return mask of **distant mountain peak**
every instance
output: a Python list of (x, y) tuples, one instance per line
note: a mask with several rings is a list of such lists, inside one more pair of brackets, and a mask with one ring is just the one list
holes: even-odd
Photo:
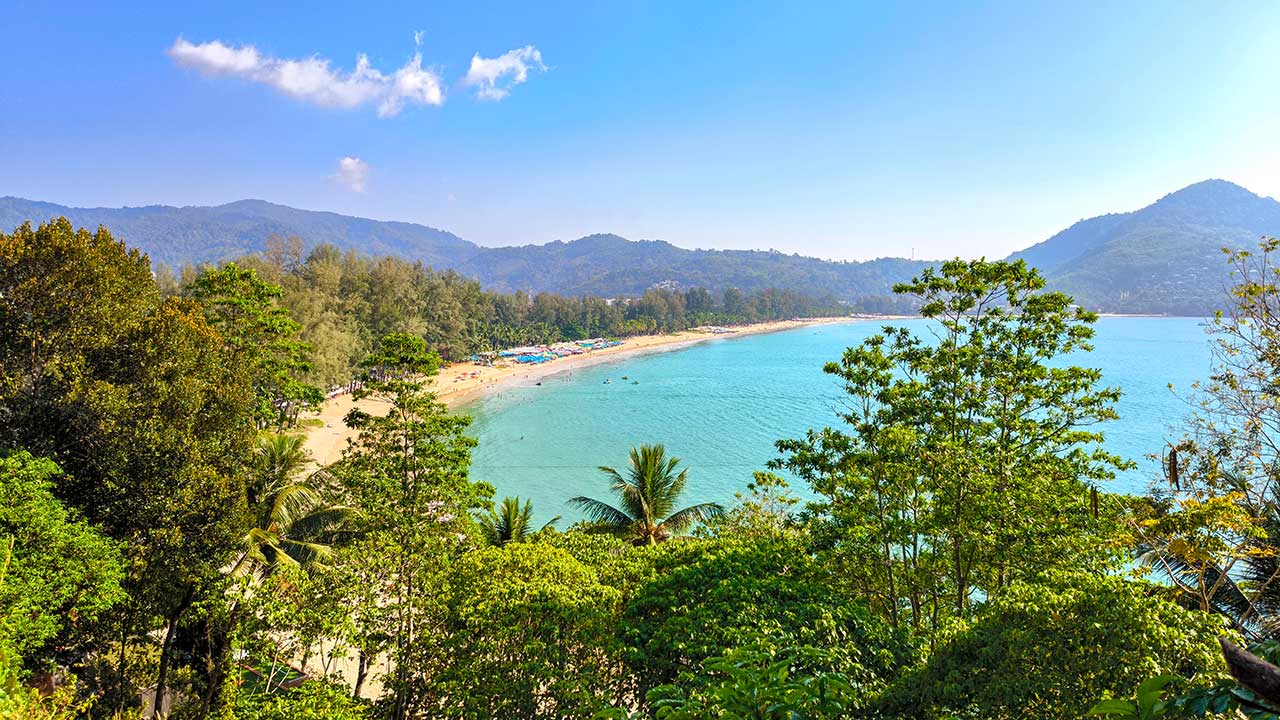
[(1189, 185), (1166, 195), (1153, 205), (1172, 202), (1190, 202), (1195, 203), (1210, 202), (1233, 199), (1240, 200), (1253, 200), (1262, 199), (1258, 195), (1239, 185), (1223, 179), (1209, 179)]
[(1073, 295), (1083, 306), (1115, 312), (1189, 314), (1208, 314), (1225, 305), (1224, 288), (1230, 284), (1221, 248), (1241, 249), (1254, 247), (1262, 236), (1280, 236), (1280, 204), (1224, 179), (1209, 179), (1180, 189), (1139, 210), (1084, 219), (1045, 241), (1011, 256), (1039, 268), (1054, 287)]

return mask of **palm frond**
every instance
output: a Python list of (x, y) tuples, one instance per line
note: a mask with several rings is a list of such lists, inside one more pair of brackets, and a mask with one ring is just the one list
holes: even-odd
[(306, 484), (297, 483), (278, 490), (272, 499), (269, 517), (271, 522), (283, 527), (289, 527), (310, 514), (322, 505), (323, 501), (319, 494)]
[(726, 512), (720, 504), (707, 502), (687, 507), (672, 514), (661, 523), (661, 527), (665, 529), (672, 534), (681, 534), (697, 523), (704, 523)]
[(611, 505), (595, 499), (583, 496), (579, 496), (568, 500), (569, 504), (578, 508), (595, 521), (620, 528), (626, 527), (635, 523), (636, 519)]

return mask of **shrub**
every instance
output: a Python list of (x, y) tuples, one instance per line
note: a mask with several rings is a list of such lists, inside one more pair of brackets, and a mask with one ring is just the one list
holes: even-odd
[(628, 647), (628, 660), (637, 676), (646, 686), (675, 682), (690, 688), (707, 681), (703, 661), (749, 645), (767, 652), (794, 652), (790, 668), (798, 674), (840, 673), (865, 694), (878, 689), (910, 655), (906, 641), (871, 616), (865, 606), (834, 589), (827, 576), (798, 543), (777, 539), (721, 539), (682, 543), (657, 559), (655, 579), (640, 588), (625, 610), (619, 633)]
[(1166, 673), (1187, 677), (1224, 669), (1215, 636), (1224, 630), (1220, 617), (1184, 609), (1163, 597), (1164, 589), (1120, 578), (1073, 574), (1061, 574), (1044, 578), (1040, 584), (1014, 584), (984, 608), (972, 623), (943, 633), (925, 664), (901, 677), (875, 705), (879, 717), (1014, 719), (1029, 718), (1052, 720), (1083, 717), (1099, 698), (1110, 694), (1126, 696), (1145, 679)]

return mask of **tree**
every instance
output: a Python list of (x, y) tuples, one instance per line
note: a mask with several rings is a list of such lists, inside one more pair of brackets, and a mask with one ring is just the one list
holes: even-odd
[(738, 648), (750, 647), (790, 653), (792, 670), (801, 673), (839, 673), (865, 697), (879, 690), (910, 657), (909, 647), (900, 633), (892, 632), (880, 618), (873, 617), (864, 604), (841, 593), (832, 575), (821, 567), (798, 541), (730, 537), (671, 544), (656, 561), (654, 578), (635, 589), (620, 620), (618, 633), (628, 647), (627, 660), (642, 690), (673, 681), (689, 689), (709, 682), (700, 669), (704, 662)]
[(395, 334), (382, 338), (377, 351), (367, 359), (364, 385), (356, 397), (377, 399), (386, 405), (386, 415), (377, 416), (355, 408), (345, 420), (360, 433), (335, 471), (344, 484), (353, 503), (360, 511), (358, 548), (372, 561), (387, 566), (384, 597), (379, 608), (395, 669), (387, 684), (392, 694), (390, 715), (398, 720), (419, 712), (422, 702), (422, 686), (412, 680), (413, 655), (434, 599), (424, 592), (439, 566), (462, 549), (471, 529), (470, 513), (483, 506), (492, 490), (469, 482), (467, 471), (475, 441), (463, 435), (470, 418), (451, 415), (423, 386), (423, 378), (435, 372), (440, 360), (417, 336)]
[(436, 718), (589, 718), (617, 697), (621, 680), (618, 645), (612, 634), (622, 595), (616, 590), (600, 583), (593, 571), (561, 550), (538, 543), (520, 543), (501, 548), (488, 547), (468, 552), (438, 577), (432, 593), (437, 595), (431, 631), (422, 633), (417, 640), (412, 671), (422, 690), (421, 716)]
[(1280, 376), (1280, 272), (1276, 259), (1280, 241), (1267, 239), (1256, 252), (1227, 252), (1236, 282), (1229, 293), (1235, 304), (1217, 315), (1208, 330), (1215, 363), (1208, 378), (1192, 387), (1193, 412), (1187, 420), (1185, 436), (1162, 452), (1163, 477), (1151, 487), (1146, 506), (1137, 509), (1131, 522), (1140, 556), (1147, 566), (1176, 586), (1185, 600), (1202, 609), (1225, 614), (1237, 629), (1253, 639), (1279, 639), (1277, 619), (1280, 605), (1280, 390), (1275, 379)]
[(124, 562), (119, 546), (64, 507), (52, 494), (53, 481), (62, 473), (52, 461), (34, 459), (29, 453), (21, 452), (0, 460), (0, 548), (0, 648), (28, 668), (45, 670), (58, 653), (54, 648), (75, 646), (74, 631), (92, 622), (125, 597), (120, 585), (124, 575)]
[(926, 720), (961, 717), (1001, 720), (1032, 717), (1052, 720), (1080, 718), (1103, 694), (1126, 695), (1144, 679), (1165, 673), (1188, 678), (1220, 675), (1224, 669), (1216, 635), (1223, 631), (1220, 618), (1183, 609), (1163, 597), (1160, 588), (1119, 578), (1063, 573), (1043, 576), (1034, 583), (1017, 583), (982, 610), (971, 624), (957, 626), (942, 637), (923, 665), (904, 674), (874, 705), (881, 718), (911, 717)]
[(310, 461), (304, 446), (306, 437), (299, 435), (265, 434), (259, 437), (254, 460), (254, 478), (248, 490), (248, 504), (255, 521), (245, 537), (243, 553), (232, 570), (233, 574), (252, 572), (267, 573), (280, 564), (297, 565), (308, 569), (321, 567), (331, 553), (328, 541), (350, 516), (352, 509), (328, 501), (312, 481), (328, 474), (321, 470), (303, 481), (297, 477)]
[(372, 720), (375, 716), (366, 703), (351, 699), (342, 686), (323, 680), (309, 680), (296, 689), (277, 693), (253, 693), (241, 690), (238, 694), (232, 706), (233, 715), (236, 720)]
[(260, 427), (274, 426), (280, 429), (293, 422), (299, 410), (317, 406), (324, 397), (319, 389), (302, 381), (301, 376), (311, 368), (306, 356), (312, 348), (296, 338), (302, 326), (289, 317), (288, 311), (277, 304), (283, 292), (280, 287), (264, 281), (251, 269), (242, 269), (233, 262), (201, 273), (189, 289), (190, 294), (202, 303), (208, 322), (222, 334), (236, 361), (252, 367), (256, 403), (255, 412)]
[(1116, 417), (1117, 389), (1098, 388), (1099, 370), (1061, 364), (1059, 357), (1089, 349), (1094, 315), (1073, 306), (1067, 295), (1043, 291), (1044, 279), (1021, 263), (954, 260), (894, 288), (897, 293), (918, 296), (930, 338), (910, 326), (887, 327), (824, 369), (842, 380), (848, 397), (839, 415), (846, 428), (810, 431), (804, 439), (778, 442), (785, 457), (773, 465), (791, 469), (825, 499), (816, 509), (815, 536), (847, 573), (850, 591), (862, 596), (893, 625), (932, 633), (949, 616), (968, 616), (976, 597), (995, 597), (1012, 582), (1055, 566), (1106, 565), (1114, 556), (1115, 513), (1108, 506), (1097, 512), (1096, 485), (1127, 464), (1101, 449), (1102, 436), (1093, 426)]
[[(486, 543), (493, 546), (501, 546), (510, 543), (524, 542), (537, 533), (532, 530), (532, 502), (526, 499), (522, 505), (518, 497), (505, 497), (497, 509), (491, 509), (485, 514), (479, 516), (480, 531)], [(543, 525), (537, 532), (541, 532), (551, 527), (559, 520), (558, 516)]]
[[(244, 467), (253, 433), (249, 418), (252, 393), (247, 372), (229, 357), (222, 339), (209, 327), (199, 306), (189, 299), (160, 297), (145, 256), (115, 240), (106, 229), (75, 231), (67, 220), (60, 219), (33, 230), (26, 224), (10, 235), (0, 234), (0, 444), (50, 458), (65, 471), (54, 486), (55, 496), (126, 547), (130, 571), (125, 582), (130, 601), (118, 604), (100, 624), (95, 658), (104, 663), (121, 658), (102, 689), (110, 703), (132, 702), (136, 690), (127, 680), (129, 659), (125, 651), (135, 640), (148, 642), (157, 626), (163, 628), (157, 684), (165, 686), (180, 623), (193, 605), (220, 594), (223, 568), (238, 545), (245, 526)], [(119, 652), (109, 652), (106, 642), (118, 643)]]
[(855, 716), (865, 703), (866, 695), (839, 672), (798, 670), (801, 664), (812, 665), (816, 654), (812, 649), (802, 650), (741, 647), (704, 662), (701, 669), (708, 679), (705, 686), (691, 688), (680, 685), (659, 686), (646, 695), (657, 720), (793, 720), (800, 717), (809, 720), (835, 720)]
[(795, 510), (800, 501), (790, 490), (789, 485), (785, 479), (773, 473), (759, 471), (754, 473), (752, 482), (748, 484), (746, 493), (737, 492), (735, 505), (711, 523), (713, 532), (720, 537), (758, 537), (767, 538), (800, 537), (804, 530), (798, 519)]
[(680, 460), (674, 457), (668, 458), (662, 445), (642, 445), (629, 451), (630, 463), (626, 478), (613, 468), (603, 466), (599, 469), (609, 477), (611, 489), (620, 496), (622, 508), (617, 508), (604, 502), (583, 496), (574, 497), (568, 502), (580, 508), (592, 518), (615, 531), (631, 534), (637, 544), (653, 545), (686, 531), (698, 522), (705, 522), (723, 513), (723, 508), (717, 503), (700, 503), (675, 511), (675, 506), (687, 485), (687, 469), (676, 472)]

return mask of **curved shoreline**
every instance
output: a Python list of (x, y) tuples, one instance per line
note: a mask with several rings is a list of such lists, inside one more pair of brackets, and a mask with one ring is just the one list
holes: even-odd
[[(712, 339), (724, 339), (784, 331), (819, 325), (902, 319), (896, 316), (862, 316), (776, 321), (736, 327), (731, 334), (718, 334), (689, 330), (671, 334), (639, 336), (626, 339), (623, 345), (559, 359), (539, 365), (514, 365), (506, 368), (482, 367), (467, 363), (456, 363), (442, 369), (429, 383), (429, 387), (443, 404), (455, 408), (516, 383), (535, 382), (542, 378), (576, 369), (645, 354), (678, 350)], [(327, 465), (339, 459), (353, 433), (343, 422), (345, 415), (358, 404), (346, 394), (327, 399), (318, 413), (307, 415), (304, 420), (320, 420), (322, 425), (305, 428), (306, 446), (316, 464)], [(366, 400), (357, 405), (370, 413), (385, 410), (385, 404)]]

